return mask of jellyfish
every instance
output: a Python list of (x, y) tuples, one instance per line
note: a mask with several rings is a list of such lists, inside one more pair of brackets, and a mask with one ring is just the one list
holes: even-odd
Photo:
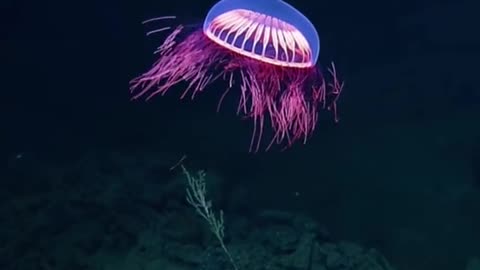
[[(147, 34), (169, 30), (170, 32), (156, 51), (158, 58), (148, 71), (131, 80), (130, 89), (133, 99), (145, 98), (147, 100), (157, 95), (163, 95), (180, 83), (187, 82), (180, 98), (193, 97), (207, 89), (209, 84), (217, 80), (224, 80), (225, 91), (220, 95), (217, 110), (218, 111), (226, 94), (231, 90), (239, 92), (239, 101), (236, 110), (237, 114), (252, 121), (252, 135), (250, 141), (250, 151), (258, 151), (263, 145), (267, 151), (272, 145), (281, 145), (286, 149), (298, 141), (306, 143), (313, 133), (317, 124), (320, 110), (333, 111), (335, 121), (338, 121), (336, 104), (344, 84), (338, 78), (334, 63), (325, 71), (317, 63), (320, 51), (320, 39), (315, 27), (305, 16), (292, 6), (281, 0), (221, 0), (210, 9), (203, 22), (203, 26), (191, 27), (181, 24), (174, 27), (164, 27), (152, 31)], [(151, 19), (146, 21), (174, 19), (174, 15)], [(270, 128), (268, 139), (263, 141), (265, 126)]]

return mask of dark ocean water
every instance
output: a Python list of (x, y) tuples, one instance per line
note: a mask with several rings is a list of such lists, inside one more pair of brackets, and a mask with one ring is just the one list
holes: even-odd
[[(2, 66), (2, 106), (1, 153), (4, 161), (0, 174), (0, 270), (183, 269), (317, 269), (403, 269), (407, 270), (480, 269), (480, 80), (476, 70), (480, 61), (479, 4), (474, 1), (308, 1), (304, 0), (288, 1), (310, 19), (320, 34), (321, 46), (319, 65), (326, 68), (332, 60), (345, 86), (338, 102), (339, 123), (334, 123), (331, 113), (321, 110), (318, 126), (306, 145), (299, 143), (285, 150), (274, 148), (267, 152), (248, 153), (253, 121), (235, 115), (241, 90), (235, 85), (217, 113), (217, 104), (227, 84), (218, 80), (193, 99), (179, 99), (184, 83), (174, 86), (167, 94), (148, 101), (130, 99), (129, 81), (148, 69), (158, 56), (152, 54), (167, 36), (163, 33), (146, 37), (145, 32), (161, 26), (140, 24), (144, 19), (175, 14), (178, 21), (196, 30), (215, 1), (101, 1), (93, 2), (43, 1), (6, 1), (0, 3), (0, 62)], [(200, 214), (205, 208), (196, 208), (185, 199), (186, 191), (200, 191), (204, 183), (216, 222), (223, 211), (224, 224), (209, 224)], [(194, 179), (189, 183), (180, 165), (184, 165)], [(205, 177), (196, 177), (199, 170), (207, 172)], [(224, 235), (218, 234), (217, 226), (224, 227)]]

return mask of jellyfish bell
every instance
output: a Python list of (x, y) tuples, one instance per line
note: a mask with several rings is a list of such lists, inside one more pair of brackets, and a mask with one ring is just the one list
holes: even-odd
[(207, 15), (203, 25), (203, 31), (211, 40), (240, 54), (268, 63), (281, 66), (302, 68), (314, 66), (317, 61), (320, 50), (320, 42), (318, 34), (312, 23), (302, 14), (293, 7), (282, 0), (264, 0), (254, 1), (232, 0), (222, 0), (212, 7)]
[(257, 151), (261, 146), (265, 125), (269, 125), (273, 134), (266, 144), (267, 149), (276, 144), (288, 147), (297, 141), (306, 142), (313, 132), (317, 124), (319, 110), (323, 108), (332, 109), (336, 116), (336, 102), (344, 84), (338, 81), (334, 64), (325, 75), (317, 65), (320, 51), (320, 39), (314, 26), (306, 17), (290, 5), (280, 0), (223, 0), (212, 6), (205, 19), (202, 28), (182, 36), (184, 25), (177, 26), (158, 48), (159, 57), (149, 70), (131, 81), (131, 91), (135, 100), (146, 95), (148, 99), (158, 94), (164, 94), (177, 84), (183, 81), (188, 82), (181, 98), (189, 94), (193, 97), (206, 89), (209, 84), (221, 78), (227, 82), (227, 89), (220, 98), (219, 106), (230, 89), (239, 90), (240, 94), (237, 112), (253, 121), (253, 132), (250, 144), (250, 151)]

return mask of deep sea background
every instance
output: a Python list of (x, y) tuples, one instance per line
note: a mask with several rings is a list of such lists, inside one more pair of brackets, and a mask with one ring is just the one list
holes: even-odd
[(149, 102), (130, 101), (128, 81), (146, 70), (156, 58), (152, 54), (164, 36), (145, 36), (147, 29), (140, 21), (163, 15), (176, 15), (183, 21), (199, 24), (215, 0), (137, 1), (27, 1), (3, 0), (0, 4), (1, 129), (0, 216), (0, 270), (57, 270), (123, 269), (127, 270), (232, 269), (205, 223), (185, 201), (185, 181), (179, 169), (169, 170), (182, 156), (186, 156), (184, 163), (191, 171), (205, 170), (213, 208), (224, 212), (226, 241), (241, 269), (315, 270), (348, 269), (392, 269), (409, 270), (480, 269), (480, 77), (477, 70), (480, 60), (479, 2), (472, 0), (330, 1), (292, 0), (288, 2), (304, 13), (318, 29), (322, 42), (320, 61), (325, 66), (333, 60), (346, 85), (339, 102), (340, 123), (333, 123), (331, 115), (322, 113), (318, 129), (306, 145), (299, 144), (285, 151), (274, 150), (255, 154), (247, 152), (252, 124), (235, 116), (235, 95), (216, 113), (216, 106), (223, 89), (218, 82), (194, 100), (179, 100), (180, 88)]

